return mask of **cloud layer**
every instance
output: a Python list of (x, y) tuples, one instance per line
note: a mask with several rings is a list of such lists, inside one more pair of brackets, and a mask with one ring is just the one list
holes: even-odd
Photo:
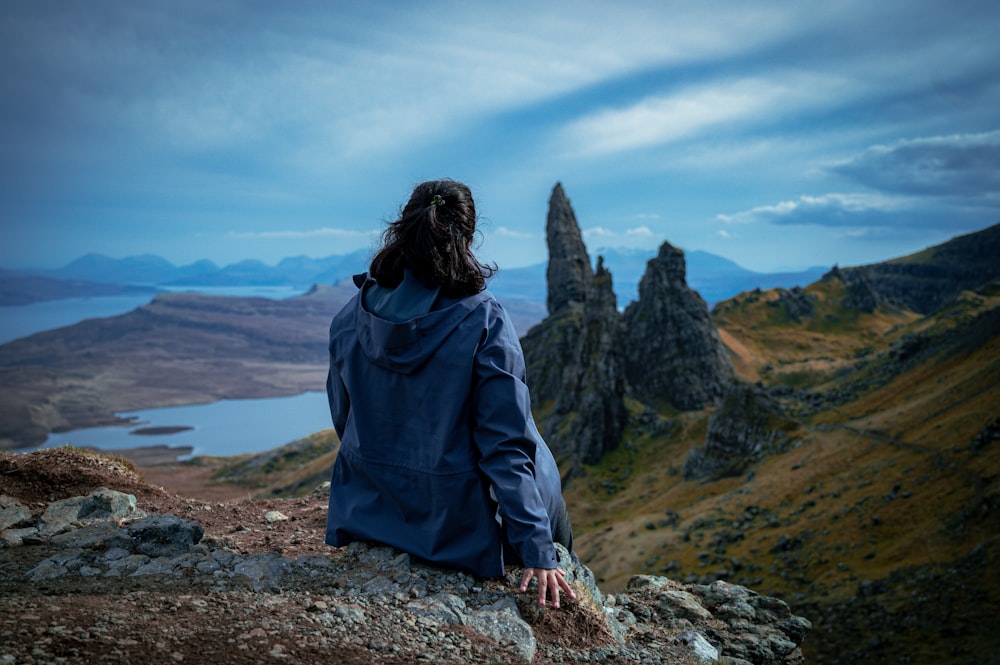
[(968, 0), (876, 3), (848, 0), (819, 5), (787, 2), (560, 2), (468, 6), (437, 0), (417, 5), (357, 3), (238, 3), (232, 0), (178, 0), (169, 4), (41, 1), (0, 6), (0, 73), (4, 82), (0, 112), (0, 266), (60, 264), (90, 250), (116, 255), (156, 252), (181, 263), (204, 257), (223, 262), (248, 257), (274, 261), (289, 253), (322, 255), (369, 245), (419, 180), (447, 176), (467, 181), (477, 195), (487, 258), (508, 265), (545, 260), (544, 215), (549, 189), (562, 180), (591, 242), (653, 247), (661, 241), (721, 253), (745, 263), (769, 256), (746, 243), (745, 230), (753, 226), (760, 242), (793, 243), (793, 225), (839, 229), (857, 240), (828, 250), (869, 257), (875, 235), (887, 240), (876, 249), (894, 252), (996, 221), (1000, 142), (997, 20), (1000, 9)]

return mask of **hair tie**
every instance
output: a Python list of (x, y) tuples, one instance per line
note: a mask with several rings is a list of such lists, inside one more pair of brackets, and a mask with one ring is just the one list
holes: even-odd
[(445, 201), (440, 194), (435, 194), (430, 203), (431, 207), (437, 207), (445, 205)]

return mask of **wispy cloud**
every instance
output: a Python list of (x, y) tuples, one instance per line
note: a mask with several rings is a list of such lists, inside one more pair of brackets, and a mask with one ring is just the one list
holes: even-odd
[(601, 226), (590, 227), (582, 231), (583, 239), (592, 247), (648, 248), (653, 247), (662, 242), (662, 238), (647, 226), (643, 225), (622, 230), (617, 230)]
[(536, 237), (534, 234), (515, 230), (505, 226), (501, 226), (490, 232), (490, 235), (506, 238), (525, 239), (531, 239)]
[(571, 123), (564, 132), (563, 142), (571, 153), (598, 156), (667, 143), (692, 135), (721, 122), (744, 116), (765, 107), (769, 98), (777, 93), (774, 89), (761, 82), (744, 82), (742, 90), (711, 87), (684, 91), (673, 95), (650, 97), (624, 108), (603, 110), (583, 117)]
[(604, 227), (597, 226), (588, 228), (582, 231), (583, 238), (590, 240), (593, 239), (610, 238), (616, 235), (613, 231)]
[(729, 123), (744, 123), (765, 118), (772, 120), (777, 116), (817, 105), (839, 90), (846, 96), (860, 91), (849, 92), (847, 83), (828, 73), (822, 75), (791, 72), (772, 72), (770, 77), (749, 77), (714, 81), (708, 84), (686, 87), (664, 95), (651, 96), (621, 108), (601, 110), (575, 120), (564, 129), (561, 142), (569, 153), (597, 156), (661, 145), (694, 138), (714, 127)]
[(832, 193), (819, 196), (802, 195), (796, 200), (783, 201), (776, 204), (760, 206), (732, 214), (718, 214), (715, 220), (728, 224), (769, 223), (783, 225), (797, 225), (846, 226), (876, 223), (882, 216), (899, 212), (914, 207), (911, 199), (874, 194), (853, 193), (849, 194)]

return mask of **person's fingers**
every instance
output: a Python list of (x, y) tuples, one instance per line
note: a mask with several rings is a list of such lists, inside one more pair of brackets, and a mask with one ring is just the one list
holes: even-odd
[(560, 569), (538, 569), (530, 568), (525, 570), (520, 585), (520, 592), (526, 592), (531, 579), (535, 578), (538, 585), (538, 604), (544, 607), (550, 598), (553, 608), (559, 608), (561, 604), (561, 593), (565, 592), (575, 600), (576, 595), (569, 583), (565, 578), (566, 572)]
[(574, 599), (576, 598), (575, 593), (569, 583), (565, 580), (564, 573), (559, 579), (560, 586), (565, 590), (570, 597)]
[(526, 569), (522, 578), (520, 586), (520, 591), (524, 593), (527, 589), (528, 584), (533, 576), (535, 576), (535, 570), (530, 568)]

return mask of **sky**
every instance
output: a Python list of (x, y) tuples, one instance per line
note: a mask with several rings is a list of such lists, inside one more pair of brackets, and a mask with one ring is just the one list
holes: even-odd
[(876, 262), (909, 253), (1000, 222), (1000, 4), (993, 0), (654, 2), (264, 2), (209, 0), (65, 1), (0, 2), (0, 269), (55, 268), (91, 251), (115, 257), (152, 253), (181, 266), (204, 258), (223, 265), (250, 258), (272, 264), (287, 256), (322, 257), (373, 248), (417, 183), (445, 176), (471, 187), (480, 216), (479, 258), (513, 268), (546, 260), (545, 217), (552, 187), (562, 182), (592, 253), (603, 247), (654, 250), (665, 241), (689, 251), (709, 251), (761, 272)]

